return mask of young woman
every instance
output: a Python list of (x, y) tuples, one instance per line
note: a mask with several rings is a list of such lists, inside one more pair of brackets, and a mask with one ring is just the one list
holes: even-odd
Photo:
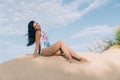
[(69, 62), (72, 63), (73, 61), (73, 59), (77, 59), (79, 61), (83, 61), (87, 62), (87, 60), (86, 59), (81, 57), (73, 51), (67, 46), (63, 40), (61, 40), (50, 46), (51, 45), (43, 46), (44, 44), (42, 46), (43, 41), (43, 37), (44, 33), (41, 31), (41, 27), (38, 23), (34, 21), (30, 21), (28, 25), (28, 42), (27, 46), (31, 46), (32, 44), (36, 43), (36, 48), (35, 46), (33, 57), (37, 57), (39, 53), (40, 54), (43, 56), (51, 56), (55, 55), (58, 56), (62, 54), (64, 54)]

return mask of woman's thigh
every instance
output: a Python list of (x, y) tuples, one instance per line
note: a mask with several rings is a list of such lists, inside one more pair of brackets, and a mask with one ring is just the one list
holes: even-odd
[(42, 51), (42, 55), (45, 56), (51, 56), (55, 54), (61, 47), (61, 41), (57, 42), (49, 47), (47, 48), (43, 48)]
[(57, 50), (57, 52), (53, 55), (57, 56), (61, 55), (63, 53), (61, 49)]

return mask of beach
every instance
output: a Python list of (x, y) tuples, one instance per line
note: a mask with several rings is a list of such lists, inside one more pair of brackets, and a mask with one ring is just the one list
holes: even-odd
[(31, 54), (27, 54), (19, 56), (13, 59), (0, 64), (0, 80), (120, 80), (120, 48), (116, 47), (113, 47), (108, 50), (100, 54), (101, 53), (89, 53), (77, 52), (80, 56), (85, 58), (91, 62), (81, 62), (74, 60), (74, 63), (69, 63), (66, 59), (65, 57), (61, 56), (54, 56), (48, 57), (40, 56), (36, 58), (33, 58)]

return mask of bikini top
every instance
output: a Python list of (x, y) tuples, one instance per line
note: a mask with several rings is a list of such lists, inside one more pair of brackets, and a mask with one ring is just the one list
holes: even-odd
[(46, 48), (50, 46), (50, 41), (49, 43), (48, 36), (42, 31), (41, 30), (41, 29), (37, 29), (36, 31), (39, 31), (40, 30), (41, 32), (40, 45), (41, 43), (41, 49), (44, 48)]

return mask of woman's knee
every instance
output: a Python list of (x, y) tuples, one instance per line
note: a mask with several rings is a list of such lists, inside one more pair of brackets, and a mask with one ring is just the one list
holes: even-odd
[(64, 40), (60, 40), (59, 42), (61, 45), (65, 43)]

